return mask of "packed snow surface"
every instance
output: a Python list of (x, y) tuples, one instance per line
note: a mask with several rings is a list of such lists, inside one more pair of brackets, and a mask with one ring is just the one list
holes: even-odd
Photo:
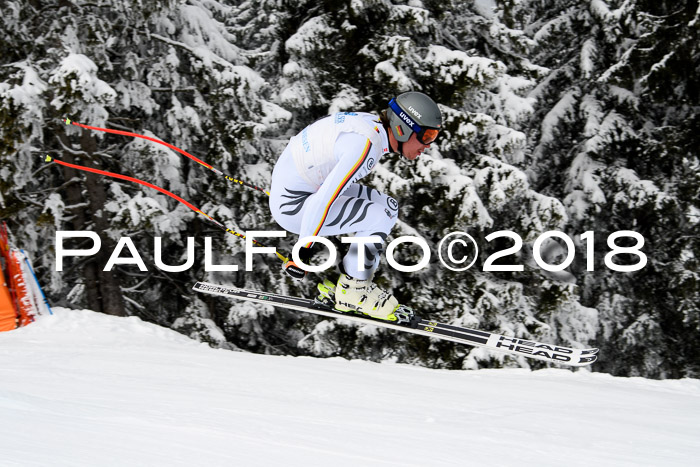
[(61, 309), (20, 330), (0, 334), (0, 460), (3, 466), (360, 466), (665, 466), (696, 465), (699, 457), (700, 380), (657, 381), (562, 369), (453, 371), (432, 370), (404, 365), (328, 359), (268, 356), (213, 349), (171, 331), (133, 318), (116, 318), (88, 311)]

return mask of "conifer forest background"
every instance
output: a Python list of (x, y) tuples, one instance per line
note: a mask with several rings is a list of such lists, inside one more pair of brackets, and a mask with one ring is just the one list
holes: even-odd
[[(290, 137), (318, 118), (335, 111), (382, 111), (391, 97), (411, 89), (425, 92), (441, 105), (446, 125), (442, 137), (413, 164), (389, 154), (364, 182), (398, 199), (401, 217), (389, 240), (404, 235), (421, 235), (433, 249), (448, 232), (465, 231), (476, 239), (481, 253), (475, 266), (461, 273), (448, 270), (434, 256), (428, 269), (405, 274), (383, 264), (377, 281), (427, 318), (549, 342), (601, 347), (594, 371), (659, 378), (700, 377), (700, 237), (700, 81), (700, 21), (697, 1), (631, 0), (318, 0), (312, 1), (154, 0), (1, 0), (0, 7), (0, 214), (31, 258), (51, 303), (121, 315), (135, 315), (223, 348), (273, 354), (328, 356), (401, 362), (435, 368), (540, 367), (544, 364), (445, 342), (214, 297), (195, 295), (190, 289), (197, 280), (313, 297), (315, 279), (296, 284), (285, 276), (275, 255), (256, 255), (254, 272), (245, 272), (245, 242), (223, 232), (185, 206), (149, 188), (44, 162), (46, 156), (142, 179), (177, 194), (236, 231), (280, 229), (270, 216), (265, 195), (228, 181), (172, 150), (143, 140), (82, 130), (61, 121), (67, 117), (83, 124), (142, 133), (176, 145), (232, 176), (268, 188), (273, 165)], [(635, 272), (612, 271), (604, 262), (609, 234), (631, 230), (643, 235), (647, 265)], [(575, 242), (575, 261), (564, 271), (548, 272), (535, 263), (532, 246), (539, 235), (552, 229), (566, 234)], [(94, 231), (102, 238), (102, 248), (96, 256), (68, 258), (62, 272), (56, 271), (55, 237), (58, 230)], [(522, 272), (488, 272), (481, 267), (488, 256), (513, 245), (506, 237), (489, 242), (486, 236), (505, 229), (521, 236), (523, 248), (499, 262), (524, 265)], [(103, 272), (105, 262), (122, 236), (131, 237), (149, 270), (127, 264)], [(168, 273), (154, 266), (154, 237), (162, 237), (164, 264), (182, 264), (187, 256), (187, 237), (195, 237), (196, 264), (186, 272)], [(216, 264), (239, 264), (238, 272), (204, 271), (204, 239), (211, 236)], [(564, 242), (550, 240), (542, 246), (543, 255), (550, 264), (562, 263), (567, 251)], [(396, 258), (407, 264), (420, 258), (420, 249), (401, 247)], [(296, 237), (266, 241), (289, 253)], [(640, 260), (636, 254), (619, 254), (613, 261), (632, 265)], [(594, 231), (594, 255), (580, 235)], [(634, 247), (634, 240), (619, 239), (621, 247)]]

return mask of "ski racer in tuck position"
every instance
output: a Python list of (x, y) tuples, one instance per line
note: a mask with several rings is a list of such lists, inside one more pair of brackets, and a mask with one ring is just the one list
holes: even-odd
[[(414, 160), (436, 140), (442, 125), (442, 118), (439, 108), (431, 98), (421, 92), (407, 92), (390, 101), (387, 109), (378, 116), (369, 113), (343, 112), (333, 114), (314, 122), (292, 138), (275, 165), (272, 176), (269, 204), (273, 218), (283, 228), (304, 238), (310, 236), (332, 236), (354, 233), (359, 237), (378, 237), (382, 242), (351, 245), (340, 266), (341, 274), (336, 284), (326, 280), (319, 287), (321, 298), (333, 304), (336, 310), (343, 312), (358, 312), (377, 319), (402, 323), (411, 321), (414, 317), (412, 310), (399, 304), (393, 295), (374, 284), (373, 278), (378, 266), (384, 243), (397, 220), (398, 204), (395, 199), (357, 182), (370, 173), (384, 154), (395, 152), (410, 160)], [(286, 272), (295, 279), (302, 280), (307, 273), (290, 259), (283, 266)], [(299, 250), (299, 259), (308, 264), (313, 244), (309, 243)], [(358, 264), (358, 258), (363, 252), (365, 265)]]

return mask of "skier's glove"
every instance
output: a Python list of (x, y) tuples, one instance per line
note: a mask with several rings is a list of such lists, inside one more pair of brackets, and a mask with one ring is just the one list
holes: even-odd
[[(291, 277), (295, 280), (299, 280), (300, 281), (304, 279), (307, 273), (307, 272), (300, 267), (291, 259), (290, 259), (283, 264), (283, 270)], [(304, 247), (299, 250), (299, 257), (304, 264), (309, 264), (309, 263), (315, 252), (310, 248), (306, 248)]]
[(302, 269), (292, 260), (289, 260), (283, 264), (283, 270), (292, 278), (299, 281), (303, 280), (306, 276), (307, 272)]

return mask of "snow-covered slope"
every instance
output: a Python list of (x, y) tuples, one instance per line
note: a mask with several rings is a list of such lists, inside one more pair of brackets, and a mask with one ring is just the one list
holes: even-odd
[(696, 465), (700, 455), (698, 431), (700, 416), (700, 380), (658, 381), (561, 370), (436, 371), (408, 366), (343, 360), (265, 356), (212, 349), (166, 329), (131, 318), (117, 318), (86, 311), (57, 309), (54, 316), (44, 317), (28, 327), (0, 335), (0, 463), (4, 466), (361, 466), (468, 466), (527, 465), (550, 466), (645, 466)]

